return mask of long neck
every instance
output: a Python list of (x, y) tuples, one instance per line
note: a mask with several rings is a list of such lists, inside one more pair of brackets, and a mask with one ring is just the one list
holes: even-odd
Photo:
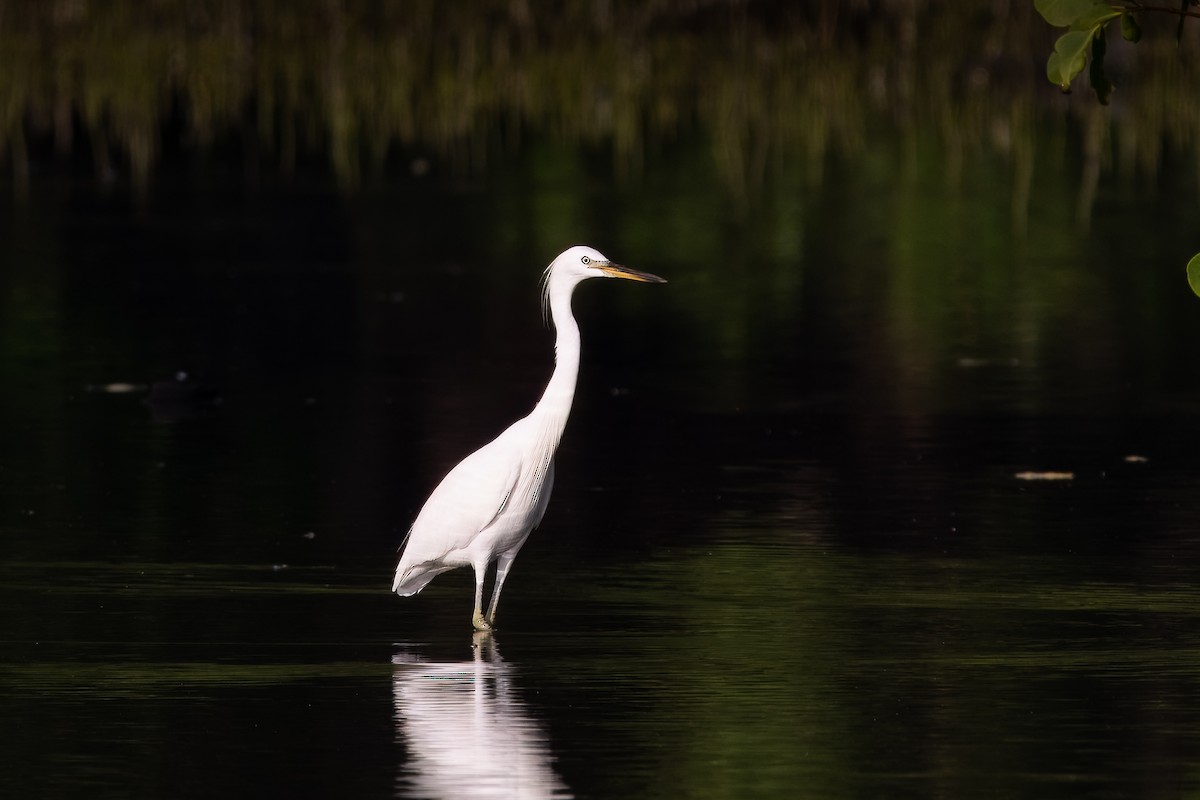
[(570, 306), (573, 286), (563, 291), (551, 291), (550, 296), (550, 312), (556, 331), (555, 354), (555, 368), (549, 383), (531, 415), (541, 417), (545, 430), (552, 435), (553, 446), (557, 446), (569, 417), (575, 390), (580, 358), (580, 332)]

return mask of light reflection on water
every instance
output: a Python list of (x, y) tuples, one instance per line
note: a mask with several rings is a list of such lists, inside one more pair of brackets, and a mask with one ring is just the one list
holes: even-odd
[(506, 664), (490, 634), (475, 633), (471, 641), (472, 659), (461, 661), (426, 661), (416, 648), (404, 648), (392, 658), (396, 666), (393, 685), (397, 734), (407, 746), (408, 757), (398, 781), (399, 796), (425, 798), (568, 798), (573, 796), (554, 771), (548, 739), (509, 683), (513, 667)]
[[(814, 797), (847, 795), (979, 796), (981, 775), (991, 784), (984, 796), (1031, 796), (1068, 780), (1083, 795), (1106, 788), (1154, 794), (1149, 776), (1164, 770), (1186, 780), (1171, 751), (1142, 725), (1187, 722), (1193, 743), (1196, 723), (1189, 699), (1200, 676), (1199, 591), (1188, 581), (1158, 588), (1092, 581), (1056, 586), (1068, 566), (1053, 559), (1020, 559), (994, 564), (979, 561), (876, 554), (849, 555), (812, 546), (794, 549), (731, 543), (676, 551), (623, 576), (598, 575), (621, 601), (609, 600), (598, 585), (581, 587), (598, 593), (605, 618), (604, 631), (564, 636), (569, 646), (548, 657), (573, 686), (574, 712), (619, 738), (591, 751), (596, 760), (622, 763), (627, 776), (636, 775), (641, 796), (672, 797), (668, 776), (703, 771), (696, 796), (787, 796), (790, 787), (805, 786)], [(586, 626), (582, 609), (570, 607), (559, 620), (564, 628)], [(701, 583), (679, 583), (682, 574), (707, 574)], [(574, 761), (569, 752), (562, 755), (565, 771)]]

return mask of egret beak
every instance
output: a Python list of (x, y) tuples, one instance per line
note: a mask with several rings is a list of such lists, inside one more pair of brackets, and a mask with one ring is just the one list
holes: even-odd
[(626, 279), (640, 282), (657, 283), (666, 283), (665, 279), (649, 273), (633, 270), (623, 266), (609, 262), (593, 262), (591, 266), (601, 271), (608, 277)]

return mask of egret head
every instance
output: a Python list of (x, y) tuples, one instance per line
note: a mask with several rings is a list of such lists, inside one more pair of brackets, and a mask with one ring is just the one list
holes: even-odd
[(554, 295), (561, 293), (569, 296), (579, 282), (591, 278), (617, 278), (641, 282), (666, 283), (664, 279), (655, 275), (630, 269), (611, 261), (598, 251), (588, 246), (578, 245), (567, 249), (557, 256), (545, 271), (543, 286), (543, 311), (547, 313)]
[(613, 262), (591, 247), (577, 245), (566, 250), (557, 257), (548, 268), (548, 275), (553, 276), (557, 274), (575, 277), (575, 282), (594, 277), (614, 277), (643, 282), (664, 283), (663, 279), (654, 275), (629, 269)]

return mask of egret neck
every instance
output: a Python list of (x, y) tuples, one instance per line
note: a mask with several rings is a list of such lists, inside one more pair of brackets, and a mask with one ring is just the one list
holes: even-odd
[(555, 281), (553, 274), (547, 287), (547, 296), (550, 312), (550, 319), (556, 330), (555, 351), (555, 368), (545, 391), (530, 415), (536, 419), (549, 455), (553, 454), (561, 438), (569, 417), (575, 391), (580, 360), (581, 344), (579, 328), (571, 309), (571, 300), (577, 281), (566, 283)]

